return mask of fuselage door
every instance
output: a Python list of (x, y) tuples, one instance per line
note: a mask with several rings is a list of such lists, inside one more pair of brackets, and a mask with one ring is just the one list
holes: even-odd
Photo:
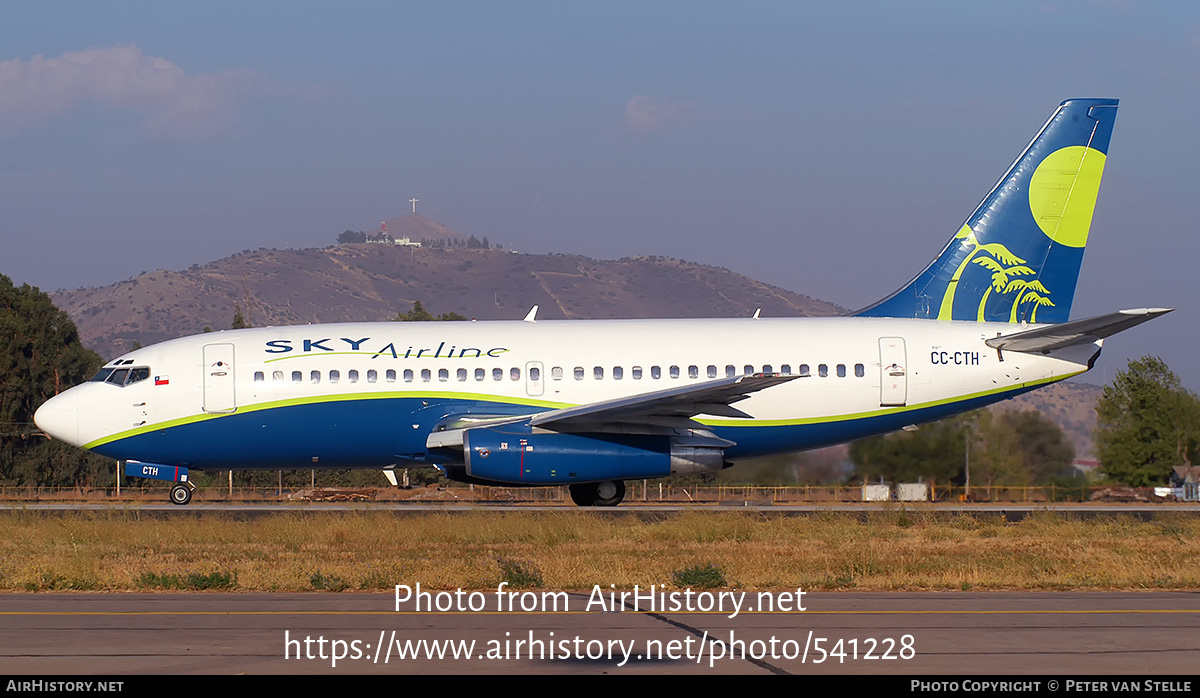
[(525, 369), (526, 371), (526, 382), (527, 394), (531, 396), (539, 396), (543, 395), (544, 389), (544, 383), (543, 366), (541, 362), (527, 362)]
[(881, 406), (902, 406), (906, 404), (907, 390), (907, 364), (904, 338), (886, 337), (879, 340), (881, 379)]
[(236, 410), (235, 394), (234, 345), (226, 343), (203, 345), (203, 365), (204, 377), (203, 398), (204, 402), (203, 411), (211, 413), (230, 413)]

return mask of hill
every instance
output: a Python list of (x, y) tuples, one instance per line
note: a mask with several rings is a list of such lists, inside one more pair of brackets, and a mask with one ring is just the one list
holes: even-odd
[(765, 316), (829, 316), (843, 311), (837, 306), (769, 285), (725, 269), (662, 257), (640, 257), (600, 262), (583, 256), (518, 254), (500, 250), (398, 247), (379, 244), (351, 244), (321, 249), (248, 251), (183, 271), (156, 270), (103, 288), (81, 289), (50, 294), (58, 307), (67, 311), (78, 326), (84, 345), (110, 358), (135, 347), (213, 329), (227, 329), (238, 307), (250, 324), (263, 326), (328, 322), (392, 320), (419, 300), (433, 314), (451, 312), (482, 320), (519, 319), (535, 304), (540, 305), (539, 318), (641, 318), (750, 316), (759, 307)]
[(385, 221), (389, 233), (394, 239), (406, 238), (417, 242), (428, 241), (466, 243), (468, 238), (440, 223), (416, 214), (408, 214)]

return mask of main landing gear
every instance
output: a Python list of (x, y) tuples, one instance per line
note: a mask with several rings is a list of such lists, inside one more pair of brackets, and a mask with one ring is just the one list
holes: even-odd
[(615, 506), (623, 500), (626, 489), (623, 481), (605, 481), (597, 483), (584, 483), (569, 485), (569, 491), (573, 502), (579, 506)]
[(191, 501), (193, 488), (190, 483), (178, 482), (170, 489), (170, 501), (176, 505), (186, 505)]

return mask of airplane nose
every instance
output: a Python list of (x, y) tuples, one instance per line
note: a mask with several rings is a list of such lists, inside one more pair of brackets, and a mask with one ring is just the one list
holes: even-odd
[(78, 413), (79, 403), (79, 393), (75, 390), (68, 391), (52, 398), (45, 403), (35, 412), (34, 421), (39, 428), (54, 438), (76, 446), (80, 446)]

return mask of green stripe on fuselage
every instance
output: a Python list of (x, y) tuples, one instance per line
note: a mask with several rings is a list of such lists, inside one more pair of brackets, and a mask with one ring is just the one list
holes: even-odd
[[(576, 406), (574, 404), (515, 397), (508, 398), (485, 394), (445, 392), (421, 393), (388, 392), (384, 393), (358, 393), (296, 398), (261, 403), (239, 407), (235, 413), (193, 415), (120, 432), (84, 444), (81, 448), (90, 449), (127, 438), (184, 425), (242, 414), (300, 405), (363, 400), (398, 399), (440, 400), (445, 399), (519, 405), (557, 409)], [(1080, 371), (1066, 375), (1026, 382), (1019, 385), (989, 390), (956, 397), (900, 407), (837, 415), (794, 419), (770, 420), (748, 419), (735, 420), (703, 419), (697, 421), (707, 426), (722, 427), (756, 427), (789, 426), (839, 422), (913, 411), (966, 401), (988, 396), (1016, 392), (1066, 379), (1086, 372)]]

